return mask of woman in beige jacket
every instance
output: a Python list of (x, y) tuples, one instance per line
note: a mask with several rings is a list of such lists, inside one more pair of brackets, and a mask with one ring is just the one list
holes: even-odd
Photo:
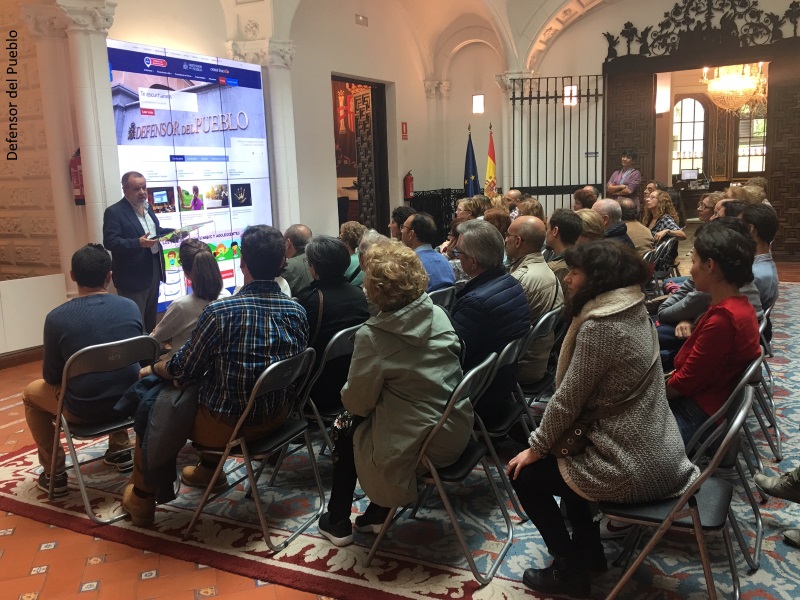
[[(357, 531), (377, 533), (391, 508), (408, 504), (417, 498), (416, 467), (421, 445), (441, 417), (452, 391), (461, 379), (460, 343), (445, 312), (433, 304), (425, 292), (428, 277), (414, 250), (392, 242), (372, 246), (364, 256), (365, 270), (364, 286), (369, 299), (382, 311), (368, 320), (356, 334), (354, 352), (347, 380), (341, 395), (346, 410), (334, 425), (334, 472), (328, 512), (321, 516), (318, 527), (321, 534), (338, 546), (352, 543), (353, 536), (350, 518), (356, 478), (371, 502), (364, 514), (355, 519)], [(447, 422), (427, 448), (427, 456), (438, 466), (448, 466), (456, 461), (464, 450), (472, 430), (473, 416), (471, 404), (466, 398), (455, 406)]]
[[(697, 468), (687, 459), (678, 428), (667, 401), (657, 353), (657, 338), (643, 303), (642, 287), (648, 277), (648, 269), (631, 248), (609, 241), (598, 241), (570, 248), (564, 255), (570, 270), (565, 279), (572, 321), (565, 337), (557, 367), (556, 392), (548, 404), (540, 425), (530, 436), (528, 448), (509, 461), (509, 472), (523, 508), (539, 531), (555, 562), (546, 569), (527, 569), (522, 580), (535, 591), (584, 597), (590, 593), (590, 572), (606, 570), (598, 523), (594, 521), (589, 501), (641, 502), (679, 496), (697, 476)], [(585, 429), (588, 445), (583, 452), (556, 458), (552, 453), (556, 444), (582, 413), (597, 410), (606, 412)], [(562, 497), (572, 528), (571, 537), (554, 496)]]

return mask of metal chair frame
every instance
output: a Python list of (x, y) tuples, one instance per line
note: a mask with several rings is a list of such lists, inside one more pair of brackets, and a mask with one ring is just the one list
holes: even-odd
[(518, 381), (516, 389), (516, 393), (525, 400), (528, 407), (528, 416), (532, 425), (536, 423), (531, 408), (552, 385), (555, 379), (555, 370), (562, 343), (569, 325), (568, 321), (560, 318), (564, 307), (560, 307), (543, 314), (536, 324), (529, 343), (532, 344), (551, 333), (556, 334), (545, 374), (541, 380), (535, 384), (523, 386)]
[[(423, 505), (435, 488), (438, 492), (474, 578), (483, 586), (492, 580), (513, 542), (513, 525), (504, 500), (491, 474), (485, 456), (488, 449), (479, 442), (471, 438), (457, 465), (467, 457), (471, 459), (480, 456), (470, 470), (481, 464), (490, 486), (502, 512), (506, 526), (506, 541), (488, 570), (484, 574), (479, 571), (463, 533), (446, 491), (445, 484), (458, 482), (442, 476), (446, 469), (437, 468), (425, 454), (430, 443), (445, 424), (456, 403), (466, 397), (471, 398), (485, 388), (493, 365), (497, 358), (497, 353), (492, 353), (480, 364), (469, 371), (452, 393), (445, 410), (438, 423), (428, 435), (420, 450), (419, 463), (429, 471), (421, 480), (426, 486), (424, 492), (420, 495), (409, 517), (414, 518), (419, 507)], [(393, 507), (387, 516), (365, 562), (365, 566), (369, 567), (384, 537), (391, 526), (408, 508)]]
[(80, 466), (104, 459), (103, 455), (80, 463), (73, 440), (95, 439), (119, 431), (128, 429), (133, 426), (133, 417), (121, 417), (117, 419), (100, 423), (69, 423), (63, 413), (65, 398), (72, 378), (82, 375), (109, 372), (137, 363), (152, 363), (158, 360), (159, 352), (159, 343), (153, 338), (144, 335), (125, 340), (89, 346), (75, 353), (67, 360), (62, 372), (62, 385), (54, 418), (55, 430), (52, 449), (52, 458), (49, 470), (49, 488), (48, 497), (52, 501), (54, 497), (56, 458), (56, 453), (61, 440), (61, 431), (63, 430), (72, 464), (65, 468), (73, 468), (87, 515), (93, 522), (100, 524), (110, 524), (125, 518), (127, 512), (108, 519), (100, 518), (94, 513), (88, 495), (86, 484), (82, 475)]
[[(194, 529), (207, 502), (224, 494), (246, 479), (249, 483), (249, 491), (254, 499), (264, 541), (273, 553), (283, 550), (299, 535), (319, 518), (325, 507), (325, 494), (308, 431), (308, 424), (301, 414), (295, 418), (291, 416), (279, 429), (257, 440), (246, 441), (241, 431), (258, 397), (268, 392), (286, 389), (292, 382), (296, 384), (292, 394), (290, 415), (297, 414), (307, 393), (308, 382), (313, 368), (315, 353), (313, 348), (309, 348), (299, 354), (272, 364), (261, 373), (250, 394), (246, 407), (234, 428), (226, 448), (208, 448), (195, 444), (200, 451), (221, 456), (218, 465), (183, 536), (184, 540), (188, 539)], [(267, 458), (278, 451), (282, 452), (290, 443), (302, 435), (304, 440), (316, 482), (320, 501), (318, 509), (280, 544), (274, 544), (270, 536), (257, 484), (258, 478), (253, 469), (252, 460), (259, 460), (262, 464), (258, 471), (259, 476)], [(241, 463), (227, 472), (223, 471), (228, 456), (238, 456), (242, 458), (246, 473), (217, 493), (212, 494), (215, 483), (223, 472), (226, 476), (241, 468)]]
[[(732, 493), (732, 483), (712, 477), (740, 431), (751, 408), (753, 397), (753, 387), (744, 385), (737, 397), (732, 415), (725, 425), (719, 428), (710, 436), (710, 440), (721, 440), (711, 459), (700, 475), (676, 501), (669, 500), (661, 502), (636, 504), (627, 506), (610, 503), (600, 503), (600, 510), (612, 519), (640, 526), (656, 527), (656, 531), (636, 558), (624, 571), (621, 577), (605, 600), (611, 600), (617, 597), (636, 570), (668, 530), (674, 527), (694, 533), (698, 546), (709, 596), (712, 600), (716, 600), (717, 595), (705, 540), (705, 531), (722, 531), (733, 581), (734, 597), (739, 598), (739, 578), (727, 524), (733, 525), (734, 518), (730, 504)], [(724, 521), (720, 524), (702, 524), (697, 496), (703, 486), (710, 490), (712, 486), (722, 491), (713, 498), (722, 507), (727, 503)], [(637, 508), (641, 508), (639, 516), (635, 516)], [(642, 515), (647, 509), (650, 514)]]
[(427, 294), (433, 303), (445, 309), (450, 314), (457, 290), (455, 286), (449, 286), (429, 293)]

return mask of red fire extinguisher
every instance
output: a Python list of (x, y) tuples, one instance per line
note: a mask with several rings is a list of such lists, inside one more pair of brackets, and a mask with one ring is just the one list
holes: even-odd
[(410, 169), (403, 179), (404, 191), (404, 195), (405, 199), (412, 199), (414, 191), (414, 179)]

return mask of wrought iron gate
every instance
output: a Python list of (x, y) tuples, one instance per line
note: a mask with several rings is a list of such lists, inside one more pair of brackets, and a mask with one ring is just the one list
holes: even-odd
[(571, 195), (576, 189), (585, 185), (594, 185), (603, 190), (603, 148), (604, 92), (602, 75), (589, 75), (514, 79), (510, 81), (511, 121), (511, 185), (506, 187), (521, 189), (537, 197), (548, 215), (556, 208), (571, 206)]

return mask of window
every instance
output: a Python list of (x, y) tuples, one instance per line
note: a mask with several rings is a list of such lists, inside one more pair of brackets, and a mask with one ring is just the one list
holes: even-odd
[(697, 100), (693, 98), (684, 98), (676, 103), (673, 109), (673, 126), (672, 163), (671, 174), (679, 176), (682, 169), (697, 169), (703, 173), (706, 114), (704, 106)]
[(749, 176), (765, 172), (766, 136), (766, 117), (757, 117), (751, 114), (749, 106), (745, 105), (740, 111), (738, 123), (736, 145), (736, 176)]

